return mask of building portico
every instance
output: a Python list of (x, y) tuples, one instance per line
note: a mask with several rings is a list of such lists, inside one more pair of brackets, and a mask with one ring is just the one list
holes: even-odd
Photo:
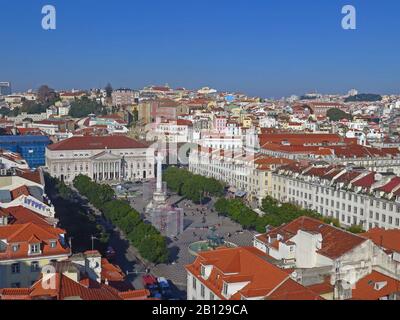
[(103, 137), (74, 137), (48, 147), (46, 151), (46, 166), (51, 176), (55, 177), (67, 183), (72, 183), (76, 176), (81, 175), (85, 175), (98, 182), (108, 182), (135, 181), (154, 178), (155, 160), (154, 149), (151, 148), (135, 140), (122, 136), (105, 136)]

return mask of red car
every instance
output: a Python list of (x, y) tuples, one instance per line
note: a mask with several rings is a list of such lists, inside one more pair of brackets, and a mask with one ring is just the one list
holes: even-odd
[(158, 284), (157, 280), (154, 276), (150, 275), (144, 275), (142, 278), (143, 283), (144, 287), (149, 288), (147, 289), (153, 288), (158, 286)]

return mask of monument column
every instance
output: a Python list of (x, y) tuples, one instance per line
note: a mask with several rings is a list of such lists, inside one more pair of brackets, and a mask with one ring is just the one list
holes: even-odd
[(159, 151), (156, 158), (157, 164), (157, 181), (156, 192), (158, 193), (162, 193), (162, 163), (164, 158), (162, 154)]

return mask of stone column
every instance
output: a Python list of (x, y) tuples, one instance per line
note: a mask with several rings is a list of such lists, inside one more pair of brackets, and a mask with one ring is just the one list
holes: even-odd
[(159, 151), (156, 158), (157, 164), (157, 192), (160, 193), (162, 192), (162, 163), (164, 158), (162, 154)]

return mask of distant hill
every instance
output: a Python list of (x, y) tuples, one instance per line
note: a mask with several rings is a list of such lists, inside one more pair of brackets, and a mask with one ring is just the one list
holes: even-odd
[(359, 94), (357, 95), (351, 96), (345, 99), (345, 102), (373, 102), (380, 101), (382, 100), (382, 96), (377, 94)]

